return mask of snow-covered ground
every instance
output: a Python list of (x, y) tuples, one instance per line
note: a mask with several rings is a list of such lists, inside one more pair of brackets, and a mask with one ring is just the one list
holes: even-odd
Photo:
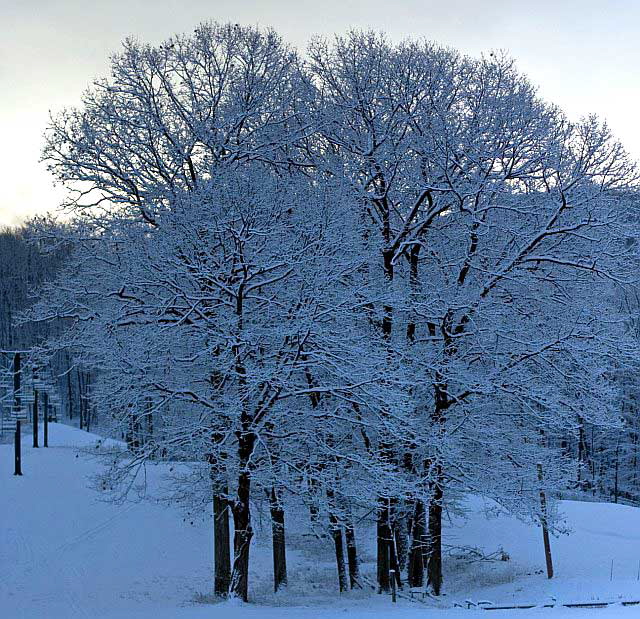
[[(23, 458), (24, 477), (13, 477), (12, 446), (0, 445), (0, 619), (259, 619), (321, 619), (347, 616), (351, 619), (417, 619), (421, 617), (452, 619), (487, 617), (487, 611), (452, 608), (455, 602), (487, 600), (497, 604), (525, 603), (574, 602), (640, 599), (639, 563), (640, 559), (640, 511), (632, 507), (595, 503), (564, 502), (562, 508), (572, 533), (552, 540), (556, 577), (549, 582), (542, 572), (544, 565), (540, 530), (508, 517), (486, 518), (480, 501), (470, 499), (468, 520), (452, 519), (445, 532), (446, 544), (482, 547), (488, 554), (501, 547), (509, 555), (510, 561), (465, 563), (448, 560), (445, 572), (447, 591), (438, 609), (403, 599), (393, 606), (389, 598), (367, 591), (337, 596), (330, 545), (295, 528), (295, 518), (290, 518), (289, 553), (290, 586), (286, 594), (272, 595), (268, 535), (259, 535), (252, 552), (252, 594), (257, 605), (212, 604), (209, 599), (212, 554), (208, 515), (185, 522), (183, 510), (147, 501), (117, 505), (101, 501), (100, 495), (88, 487), (88, 479), (101, 465), (77, 447), (90, 448), (99, 437), (60, 424), (51, 424), (51, 449), (32, 449), (26, 437)], [(490, 612), (488, 617), (546, 617), (550, 619), (640, 617), (640, 607), (613, 606), (603, 609), (541, 609)], [(365, 562), (373, 560), (372, 535), (359, 540)], [(150, 484), (155, 484), (161, 467), (149, 467)], [(260, 530), (260, 513), (255, 522)]]

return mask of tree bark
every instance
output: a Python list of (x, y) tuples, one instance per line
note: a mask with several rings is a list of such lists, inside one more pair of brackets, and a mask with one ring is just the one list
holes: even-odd
[(344, 550), (342, 528), (336, 516), (331, 512), (329, 516), (331, 528), (331, 533), (334, 543), (336, 561), (338, 574), (339, 590), (341, 593), (347, 590), (347, 578), (344, 557)]
[[(318, 483), (316, 479), (312, 476), (308, 478), (308, 483), (310, 498), (309, 510), (310, 520), (313, 525), (318, 524), (319, 520), (319, 509), (317, 503), (316, 504), (318, 489)], [(315, 474), (315, 470), (313, 468), (311, 471), (311, 475)], [(314, 407), (316, 406), (314, 403)]]
[[(73, 419), (73, 414), (74, 404), (72, 383), (71, 376), (72, 372), (69, 369), (67, 372), (67, 380), (68, 416), (70, 420)], [(71, 359), (67, 353), (67, 362), (70, 367)]]
[(388, 593), (390, 590), (390, 580), (389, 573), (391, 566), (390, 560), (392, 536), (390, 522), (390, 515), (389, 500), (381, 497), (379, 501), (377, 520), (377, 571), (378, 593)]
[(248, 601), (248, 580), (250, 544), (253, 534), (251, 523), (250, 502), (251, 482), (250, 461), (256, 438), (254, 433), (244, 430), (238, 438), (238, 451), (240, 466), (240, 473), (238, 479), (237, 497), (232, 506), (234, 525), (234, 558), (230, 589), (231, 596), (239, 598), (246, 602)]
[(541, 519), (541, 525), (543, 534), (543, 538), (547, 575), (548, 579), (553, 578), (553, 566), (549, 536), (548, 527), (548, 517), (546, 500), (546, 496), (543, 487), (543, 476), (542, 463), (537, 463), (538, 477), (540, 484)]
[(48, 394), (45, 390), (43, 393), (43, 446), (48, 449), (48, 432), (49, 410), (49, 398)]
[(248, 577), (250, 544), (253, 534), (250, 519), (249, 497), (250, 493), (250, 477), (248, 473), (240, 473), (238, 487), (238, 496), (233, 506), (234, 532), (234, 556), (233, 569), (230, 587), (231, 596), (239, 598), (246, 602), (248, 601)]
[(273, 563), (274, 587), (274, 592), (287, 585), (286, 547), (285, 526), (285, 514), (281, 499), (275, 488), (272, 488), (269, 496), (272, 527)]
[(401, 517), (395, 517), (393, 529), (398, 568), (398, 573), (401, 573), (407, 567), (408, 549), (407, 539), (408, 533), (407, 518), (403, 507)]
[(13, 361), (13, 409), (16, 425), (14, 440), (14, 475), (18, 476), (22, 476), (21, 439), (21, 415), (22, 405), (20, 393), (21, 391), (21, 358), (20, 353), (15, 353)]
[(34, 399), (32, 411), (33, 448), (39, 448), (38, 433), (38, 419), (39, 413), (38, 408), (39, 404), (38, 399), (38, 391), (34, 389)]
[[(442, 506), (444, 483), (444, 476), (442, 464), (437, 454), (427, 465), (433, 470), (431, 485), (431, 495), (428, 512), (428, 555), (426, 563), (427, 573), (427, 585), (435, 596), (440, 595), (442, 584)], [(443, 432), (446, 419), (446, 410), (450, 404), (447, 392), (447, 385), (441, 373), (437, 372), (434, 386), (435, 406), (431, 417), (435, 427), (439, 433)], [(452, 355), (455, 351), (455, 343), (445, 336), (445, 350), (448, 355)], [(450, 327), (446, 324), (442, 332), (446, 333), (450, 332)]]
[(442, 548), (441, 544), (442, 532), (442, 505), (443, 491), (441, 483), (441, 468), (437, 464), (437, 479), (433, 485), (433, 491), (429, 506), (428, 531), (429, 549), (427, 563), (427, 584), (430, 589), (436, 596), (440, 595), (442, 584)]
[(213, 500), (214, 534), (214, 593), (219, 596), (228, 596), (231, 580), (230, 534), (229, 517), (229, 507), (225, 492), (220, 495), (214, 495)]
[(83, 429), (84, 415), (84, 406), (83, 389), (82, 372), (77, 368), (76, 373), (78, 385), (79, 405), (79, 429)]
[(211, 436), (212, 451), (208, 456), (208, 461), (210, 465), (210, 476), (212, 485), (214, 550), (214, 593), (219, 596), (227, 596), (230, 590), (231, 578), (230, 533), (229, 517), (230, 506), (228, 498), (228, 488), (226, 478), (226, 467), (227, 453), (220, 448), (225, 435), (214, 429)]
[(416, 498), (414, 506), (414, 513), (412, 521), (411, 538), (411, 547), (409, 555), (408, 570), (408, 582), (410, 587), (415, 588), (422, 588), (424, 584), (425, 553), (426, 549), (424, 544), (425, 540), (426, 527), (425, 516), (425, 506), (422, 500)]
[(347, 554), (349, 574), (350, 589), (363, 588), (359, 581), (359, 563), (357, 554), (357, 550), (355, 532), (353, 524), (350, 520), (345, 526), (345, 538), (347, 549)]

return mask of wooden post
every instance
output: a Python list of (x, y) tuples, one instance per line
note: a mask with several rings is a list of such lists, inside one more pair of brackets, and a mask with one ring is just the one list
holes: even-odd
[(44, 433), (43, 439), (44, 443), (43, 446), (48, 449), (48, 428), (49, 406), (49, 402), (48, 393), (45, 391), (43, 394), (43, 421), (44, 425), (43, 429)]
[(538, 463), (537, 467), (538, 471), (538, 477), (540, 484), (541, 517), (541, 523), (543, 534), (543, 538), (546, 564), (547, 576), (549, 580), (553, 577), (553, 568), (550, 544), (548, 529), (548, 517), (547, 512), (546, 497), (542, 486), (543, 478), (542, 464)]

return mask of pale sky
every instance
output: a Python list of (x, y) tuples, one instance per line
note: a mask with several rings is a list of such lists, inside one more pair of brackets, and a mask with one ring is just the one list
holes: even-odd
[(49, 112), (78, 103), (81, 94), (94, 78), (108, 74), (108, 58), (130, 34), (155, 45), (174, 33), (191, 31), (199, 22), (213, 20), (273, 27), (302, 52), (312, 34), (329, 35), (355, 27), (383, 30), (394, 40), (410, 37), (427, 38), (475, 55), (495, 49), (506, 49), (547, 100), (558, 103), (573, 119), (594, 112), (608, 121), (614, 133), (637, 160), (640, 156), (640, 0), (365, 0), (39, 0), (0, 0), (0, 142), (0, 225), (17, 223), (32, 214), (55, 209), (61, 201), (62, 190), (54, 186), (39, 157)]

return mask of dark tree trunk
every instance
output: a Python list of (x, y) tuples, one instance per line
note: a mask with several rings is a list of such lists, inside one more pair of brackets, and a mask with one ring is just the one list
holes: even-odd
[[(419, 255), (421, 247), (419, 244), (414, 244), (411, 249), (409, 261), (410, 265), (410, 280), (412, 295), (416, 295), (418, 286), (418, 267)], [(407, 327), (407, 338), (410, 343), (413, 343), (415, 339), (416, 325), (415, 315), (412, 312)]]
[(362, 588), (359, 579), (359, 563), (358, 559), (354, 526), (350, 520), (345, 526), (345, 538), (347, 550), (347, 554), (349, 574), (350, 589), (358, 588)]
[[(232, 505), (232, 509), (234, 524), (234, 556), (230, 590), (230, 596), (248, 602), (248, 579), (250, 546), (253, 533), (251, 523), (250, 501), (251, 487), (251, 459), (257, 437), (252, 430), (252, 424), (254, 420), (248, 409), (248, 402), (246, 390), (247, 382), (247, 370), (243, 363), (240, 346), (236, 344), (232, 347), (235, 360), (235, 370), (243, 404), (241, 418), (241, 429), (237, 434), (239, 471), (237, 490), (237, 495)], [(237, 326), (239, 335), (243, 330), (243, 294), (239, 291), (236, 301)]]
[(246, 602), (248, 601), (248, 577), (250, 544), (253, 534), (250, 519), (249, 497), (250, 493), (250, 476), (246, 473), (242, 473), (239, 478), (238, 489), (238, 497), (233, 506), (234, 530), (234, 559), (230, 590), (231, 596), (239, 598)]
[(33, 434), (33, 445), (34, 449), (39, 447), (38, 436), (38, 418), (39, 414), (38, 409), (39, 402), (38, 401), (38, 391), (34, 389), (34, 399), (32, 412), (33, 412), (32, 426)]
[[(378, 497), (377, 527), (377, 571), (378, 593), (387, 593), (391, 591), (390, 572), (393, 566), (392, 554), (395, 554), (392, 525), (391, 502), (388, 497)], [(389, 206), (385, 197), (379, 204), (381, 208), (383, 221), (382, 232), (386, 247), (382, 252), (384, 277), (390, 285), (394, 278), (394, 249), (388, 246), (391, 240), (391, 231), (389, 213)], [(393, 330), (393, 307), (389, 305), (383, 305), (382, 332), (382, 339), (389, 344)], [(380, 446), (380, 455), (383, 460), (389, 460), (393, 458), (392, 448), (391, 444), (382, 442)]]
[[(139, 453), (141, 447), (140, 442), (140, 423), (137, 414), (133, 412), (131, 408), (130, 408), (127, 421), (128, 423), (126, 438), (127, 448), (133, 453)], [(80, 420), (82, 420), (82, 411), (80, 414)]]
[(418, 499), (415, 501), (414, 514), (412, 519), (411, 538), (411, 546), (408, 565), (408, 582), (410, 587), (415, 588), (420, 588), (424, 586), (425, 549), (425, 535), (426, 531), (425, 512), (424, 502)]
[(214, 495), (213, 500), (214, 532), (214, 591), (217, 596), (227, 596), (229, 592), (231, 577), (230, 539), (229, 510), (228, 502), (225, 492), (220, 495)]
[(91, 375), (88, 371), (85, 375), (84, 390), (85, 412), (85, 431), (91, 431), (92, 417), (92, 412), (95, 408), (92, 404), (90, 395), (91, 393)]
[[(212, 485), (214, 550), (214, 591), (216, 595), (225, 597), (229, 594), (231, 583), (230, 524), (229, 526), (230, 506), (228, 496), (228, 489), (226, 477), (226, 462), (228, 454), (220, 448), (225, 435), (214, 430), (211, 435), (212, 451), (208, 456), (208, 460), (210, 467), (210, 476)], [(152, 411), (148, 410), (148, 415)]]
[(48, 433), (49, 411), (49, 397), (46, 391), (43, 394), (43, 446), (48, 449)]
[[(68, 403), (67, 401), (68, 409), (68, 416), (70, 420), (73, 419), (73, 412), (74, 404), (72, 382), (71, 375), (72, 373), (70, 369), (67, 372), (67, 395)], [(69, 366), (71, 363), (71, 359), (67, 354), (67, 362)]]
[[(382, 333), (385, 339), (389, 339), (391, 336), (393, 328), (393, 307), (389, 305), (384, 305), (383, 308)], [(390, 282), (392, 282), (394, 277), (393, 254), (392, 250), (383, 252), (384, 271), (386, 279)]]
[(79, 429), (83, 429), (84, 417), (84, 402), (83, 395), (82, 372), (78, 369), (76, 373), (77, 375), (78, 386), (79, 402)]
[(240, 434), (238, 441), (238, 452), (240, 464), (240, 473), (238, 479), (237, 497), (233, 504), (232, 508), (234, 523), (234, 557), (230, 591), (231, 596), (239, 598), (246, 602), (248, 601), (248, 578), (250, 545), (253, 534), (251, 523), (250, 502), (251, 481), (250, 460), (256, 439), (255, 434), (246, 430)]
[[(396, 537), (396, 524), (394, 520), (391, 529), (390, 554), (390, 566), (394, 574), (395, 585), (398, 589), (402, 589), (402, 584), (401, 571), (398, 559), (398, 555), (395, 541)], [(393, 517), (393, 510), (391, 516)]]
[(21, 421), (18, 417), (16, 420), (16, 426), (14, 438), (14, 476), (23, 476), (21, 462), (22, 464), (21, 453)]
[(394, 499), (384, 498), (380, 498), (379, 502), (377, 526), (377, 561), (378, 593), (388, 593), (391, 589), (390, 570), (394, 570), (396, 585), (401, 589), (402, 583), (395, 542), (394, 525)]
[(408, 551), (407, 537), (408, 535), (408, 529), (407, 518), (403, 507), (403, 512), (400, 517), (395, 519), (393, 530), (395, 543), (398, 567), (398, 572), (403, 572), (407, 565)]
[(334, 543), (336, 562), (338, 575), (339, 589), (341, 593), (347, 590), (347, 578), (344, 557), (344, 549), (342, 529), (340, 523), (335, 515), (331, 513), (329, 517), (331, 528), (331, 533)]
[(442, 504), (443, 492), (441, 484), (441, 471), (438, 464), (437, 479), (433, 486), (433, 492), (429, 507), (428, 530), (429, 549), (427, 563), (427, 585), (435, 596), (440, 595), (442, 584), (442, 547), (441, 543), (442, 533)]
[[(313, 477), (309, 477), (308, 481), (308, 485), (311, 497), (311, 502), (309, 505), (309, 510), (310, 520), (312, 524), (318, 524), (319, 520), (319, 509), (316, 500), (317, 495), (318, 491), (318, 484), (317, 480)], [(316, 470), (312, 469), (312, 474), (314, 474)], [(314, 408), (316, 405), (314, 403)]]
[(579, 489), (586, 490), (590, 487), (589, 480), (584, 476), (588, 473), (589, 465), (589, 452), (586, 433), (582, 416), (578, 415), (578, 451), (577, 482)]
[[(428, 555), (426, 563), (427, 575), (427, 585), (434, 595), (440, 595), (442, 584), (442, 504), (444, 488), (444, 475), (442, 465), (437, 456), (427, 464), (432, 471), (431, 494), (428, 511), (427, 535), (428, 543)], [(443, 432), (446, 419), (446, 411), (450, 403), (447, 393), (447, 385), (439, 371), (436, 375), (435, 390), (435, 405), (432, 415), (432, 420), (439, 433)], [(455, 351), (455, 341), (445, 341), (445, 349), (448, 355), (452, 355)], [(459, 324), (460, 328), (456, 327), (456, 332), (464, 330)], [(450, 328), (445, 326), (444, 333), (449, 332)]]
[(548, 518), (546, 498), (543, 486), (543, 474), (542, 463), (537, 463), (538, 479), (540, 483), (541, 520), (541, 524), (543, 535), (543, 540), (547, 573), (549, 579), (553, 578), (553, 566), (548, 527)]
[(153, 402), (151, 398), (147, 398), (146, 405), (145, 422), (145, 426), (143, 434), (143, 443), (148, 443), (152, 441), (153, 437)]
[(389, 574), (391, 567), (391, 559), (390, 561), (392, 536), (390, 521), (390, 509), (388, 499), (380, 498), (379, 503), (377, 519), (377, 571), (378, 593), (388, 593), (390, 590), (390, 581)]
[(21, 358), (20, 353), (15, 353), (13, 361), (13, 411), (16, 422), (16, 426), (14, 438), (14, 475), (18, 476), (22, 476), (21, 439), (21, 407), (22, 405), (20, 393), (21, 387)]
[(274, 591), (276, 592), (282, 587), (287, 586), (286, 546), (285, 529), (285, 516), (281, 498), (273, 487), (269, 495), (272, 529), (273, 561)]

